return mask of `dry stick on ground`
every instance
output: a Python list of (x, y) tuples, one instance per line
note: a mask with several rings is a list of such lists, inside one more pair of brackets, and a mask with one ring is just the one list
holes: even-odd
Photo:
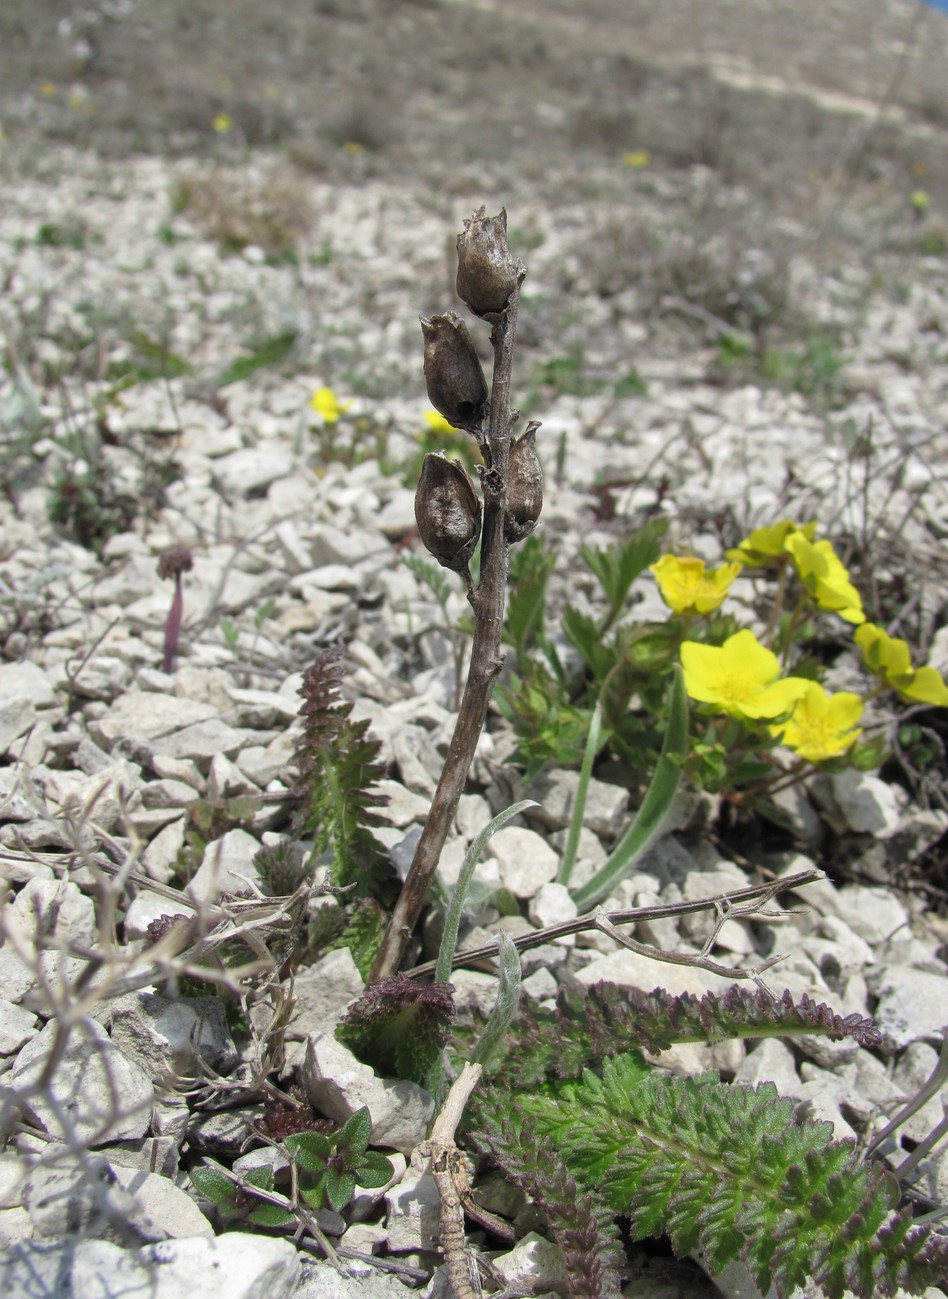
[(396, 973), (409, 938), (424, 905), (482, 733), (495, 682), (503, 663), (501, 648), (507, 574), (507, 544), (504, 536), (511, 435), (510, 383), (519, 294), (515, 287), (506, 307), (493, 326), (491, 340), (494, 354), (489, 431), (485, 448), (490, 458), (482, 478), (484, 505), (480, 577), (477, 587), (469, 593), (475, 622), (469, 672), (452, 741), (411, 866), (367, 981), (372, 985)]
[[(519, 952), (543, 945), (556, 939), (588, 930), (604, 928), (603, 920), (613, 926), (692, 914), (701, 910), (714, 909), (726, 919), (748, 914), (736, 907), (756, 899), (755, 918), (772, 923), (782, 920), (786, 913), (773, 913), (759, 910), (777, 895), (825, 878), (824, 873), (814, 868), (764, 884), (738, 889), (720, 897), (605, 913), (601, 909), (513, 938), (513, 943)], [(451, 968), (467, 966), (498, 955), (499, 943), (495, 941), (479, 947), (455, 953)], [(405, 973), (412, 978), (426, 977), (434, 972), (435, 962), (431, 961), (414, 967)], [(649, 949), (644, 954), (667, 960), (664, 954), (659, 957), (657, 949)], [(699, 959), (695, 958), (679, 963), (699, 964)], [(742, 977), (754, 977), (753, 971), (747, 970)], [(617, 940), (628, 946), (622, 937)]]

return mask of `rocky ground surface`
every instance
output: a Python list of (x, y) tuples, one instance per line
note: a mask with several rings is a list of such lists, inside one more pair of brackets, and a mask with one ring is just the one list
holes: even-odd
[[(285, 1239), (229, 1231), (183, 1170), (206, 1154), (245, 1174), (269, 1157), (242, 1121), (260, 1111), (221, 1103), (261, 1062), (214, 998), (167, 998), (146, 953), (160, 915), (215, 906), (224, 892), (261, 883), (254, 856), (289, 827), (301, 675), (321, 646), (345, 646), (346, 692), (381, 744), (387, 772), (383, 838), (396, 866), (409, 859), (451, 732), (456, 686), (452, 627), (466, 610), (459, 588), (444, 613), (404, 556), (420, 553), (412, 504), (422, 446), (431, 446), (417, 315), (452, 307), (452, 236), (479, 202), (508, 207), (513, 245), (528, 265), (515, 385), (524, 416), (538, 416), (547, 493), (539, 532), (556, 551), (552, 611), (595, 598), (580, 546), (608, 544), (658, 512), (670, 519), (669, 543), (715, 560), (752, 527), (784, 517), (815, 518), (838, 545), (868, 603), (929, 662), (947, 672), (948, 264), (936, 214), (912, 206), (893, 179), (821, 181), (813, 205), (779, 202), (705, 158), (667, 162), (632, 153), (547, 159), (541, 176), (503, 161), (457, 163), (440, 189), (403, 174), (405, 155), (343, 140), (316, 169), (272, 146), (172, 157), (111, 152), (28, 132), (21, 96), (4, 146), (0, 245), (6, 366), (0, 381), (2, 568), (0, 572), (0, 876), (7, 881), (0, 966), (0, 1054), (8, 1143), (0, 1158), (0, 1271), (7, 1294), (119, 1295), (159, 1274), (161, 1299), (193, 1290), (195, 1274), (216, 1276), (208, 1296), (398, 1294), (405, 1279), (440, 1294), (433, 1185), (408, 1162), (431, 1116), (430, 1097), (385, 1084), (340, 1058), (330, 1028), (363, 985), (349, 954), (334, 952), (298, 972), (283, 1077), (337, 1122), (367, 1103), (396, 1180), (319, 1221), (357, 1276), (340, 1280)], [(789, 922), (726, 925), (715, 952), (732, 965), (786, 952), (770, 981), (850, 1014), (871, 1015), (886, 1037), (878, 1053), (813, 1040), (672, 1052), (664, 1065), (754, 1083), (763, 1079), (861, 1141), (932, 1075), (948, 1016), (945, 724), (931, 708), (911, 717), (936, 756), (922, 766), (883, 700), (868, 718), (899, 756), (878, 775), (817, 777), (791, 805), (793, 837), (759, 837), (750, 856), (690, 830), (687, 812), (611, 899), (617, 907), (713, 896), (816, 863), (828, 876), (798, 896)], [(449, 887), (468, 843), (515, 796), (541, 805), (494, 837), (478, 870), (486, 899), (464, 942), (567, 920), (576, 908), (555, 878), (575, 773), (524, 785), (509, 765), (510, 727), (493, 715), (439, 873)], [(564, 975), (700, 992), (727, 984), (708, 972), (656, 964), (591, 934), (524, 954), (526, 990), (546, 999)], [(605, 779), (594, 785), (579, 866), (592, 872), (629, 819), (629, 789)], [(627, 1294), (709, 1293), (703, 1274), (639, 1252)], [(172, 545), (189, 547), (180, 641), (170, 667), (162, 659), (175, 582), (158, 578), (159, 559)], [(913, 1191), (928, 1205), (948, 1202), (948, 1156), (942, 1143), (916, 1165)], [(882, 1151), (897, 1167), (943, 1117), (937, 1096)], [(704, 921), (640, 925), (639, 939), (689, 950), (701, 945)], [(498, 1262), (505, 1275), (556, 1289), (533, 1244)], [(489, 1005), (494, 979), (483, 970), (455, 972), (460, 1005)], [(633, 592), (636, 617), (664, 616), (653, 582), (642, 578)], [(178, 1094), (169, 1072), (213, 1075), (220, 1085)], [(838, 688), (859, 678), (856, 655), (840, 652), (830, 674)], [(309, 403), (326, 386), (347, 406), (333, 422)], [(86, 996), (108, 943), (111, 995)], [(927, 123), (926, 158), (945, 161), (945, 140)], [(490, 893), (504, 888), (520, 910), (502, 920)], [(353, 1258), (375, 1254), (387, 1272)]]

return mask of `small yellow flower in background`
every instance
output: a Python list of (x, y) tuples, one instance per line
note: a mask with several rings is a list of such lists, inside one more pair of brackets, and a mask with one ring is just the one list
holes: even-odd
[(340, 402), (333, 390), (328, 387), (321, 387), (313, 393), (309, 403), (310, 407), (321, 416), (324, 421), (329, 424), (337, 422), (341, 415), (353, 405), (353, 401)]
[(425, 413), (424, 417), (431, 431), (436, 434), (447, 435), (453, 436), (458, 432), (457, 428), (453, 425), (439, 412), (433, 409), (429, 409)]
[(737, 547), (727, 551), (727, 558), (752, 566), (762, 566), (786, 553), (786, 542), (788, 537), (797, 532), (801, 533), (807, 541), (812, 541), (817, 526), (815, 522), (799, 525), (790, 520), (783, 520), (773, 525), (759, 528), (752, 531)]
[(648, 167), (651, 162), (651, 153), (647, 150), (641, 149), (624, 153), (622, 161), (625, 166), (634, 169), (640, 169)]
[(757, 641), (751, 630), (744, 629), (731, 636), (718, 648), (687, 640), (681, 647), (681, 658), (688, 694), (697, 701), (715, 705), (730, 715), (747, 719), (775, 718), (790, 711), (810, 683), (796, 678), (779, 679), (780, 667), (777, 657)]
[(773, 735), (780, 737), (782, 743), (808, 761), (816, 763), (841, 755), (850, 749), (861, 732), (858, 724), (862, 717), (863, 701), (855, 693), (843, 691), (831, 695), (816, 681), (804, 681), (805, 691), (797, 702), (789, 719), (769, 728)]
[(813, 543), (800, 530), (789, 534), (784, 544), (805, 587), (815, 599), (820, 608), (836, 613), (845, 620), (853, 624), (864, 623), (865, 617), (860, 594), (849, 580), (849, 573), (836, 554), (830, 542), (826, 540)]
[(46, 80), (42, 82), (41, 81), (39, 89), (42, 96), (46, 98), (50, 98), (56, 95), (57, 91), (57, 86), (53, 82)]
[(212, 124), (213, 130), (219, 134), (226, 134), (230, 132), (233, 126), (233, 120), (227, 113), (219, 113), (214, 118)]
[(909, 646), (903, 639), (891, 637), (880, 627), (874, 624), (865, 623), (855, 631), (855, 640), (860, 649), (865, 665), (907, 700), (948, 708), (948, 688), (941, 673), (931, 666), (912, 667)]
[(706, 569), (704, 561), (696, 557), (678, 557), (666, 555), (650, 567), (658, 582), (662, 599), (677, 614), (695, 612), (704, 615), (718, 608), (725, 597), (731, 584), (741, 569), (741, 564), (736, 562), (725, 564), (712, 572)]
[(352, 156), (358, 156), (365, 152), (365, 145), (358, 141), (350, 141), (345, 142), (342, 147), (344, 152)]

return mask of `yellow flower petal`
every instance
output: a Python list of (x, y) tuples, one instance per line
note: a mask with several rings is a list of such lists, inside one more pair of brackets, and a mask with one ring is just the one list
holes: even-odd
[(857, 624), (865, 621), (861, 597), (855, 587), (850, 583), (848, 571), (839, 559), (828, 539), (812, 543), (801, 531), (789, 534), (785, 542), (785, 550), (790, 554), (801, 580), (820, 608), (835, 612), (845, 620)]
[(676, 614), (695, 612), (704, 615), (718, 608), (724, 599), (731, 584), (741, 568), (740, 563), (729, 563), (710, 573), (701, 559), (692, 556), (680, 557), (666, 555), (650, 567), (655, 575), (663, 600)]
[(861, 732), (858, 724), (862, 716), (863, 702), (857, 694), (845, 691), (829, 695), (817, 681), (802, 682), (805, 689), (788, 720), (770, 728), (772, 734), (781, 738), (783, 744), (808, 761), (815, 763), (839, 756), (850, 749)]
[(863, 623), (854, 634), (854, 639), (861, 651), (865, 665), (874, 673), (888, 679), (892, 676), (911, 672), (912, 668), (909, 647), (903, 639), (891, 637), (879, 626), (869, 623)]
[(439, 412), (433, 409), (429, 409), (425, 413), (424, 417), (431, 431), (437, 434), (454, 435), (459, 431)]
[(309, 402), (310, 407), (320, 415), (326, 423), (334, 423), (352, 405), (352, 401), (340, 402), (332, 389), (328, 387), (323, 387), (315, 391)]
[(893, 679), (892, 683), (904, 699), (940, 707), (948, 707), (948, 688), (942, 675), (936, 668), (929, 666), (922, 666), (910, 674), (912, 680), (907, 684), (900, 684)]
[(727, 551), (727, 558), (754, 566), (761, 566), (783, 555), (787, 538), (798, 531), (810, 542), (818, 525), (814, 522), (798, 525), (791, 520), (784, 520), (775, 524), (753, 530), (737, 547)]
[(779, 681), (780, 665), (775, 655), (758, 642), (751, 631), (745, 629), (728, 638), (720, 648), (687, 641), (682, 644), (681, 655), (687, 691), (697, 701), (715, 705), (730, 715), (752, 719), (777, 717), (789, 711), (801, 692), (801, 684), (791, 684), (791, 679)]

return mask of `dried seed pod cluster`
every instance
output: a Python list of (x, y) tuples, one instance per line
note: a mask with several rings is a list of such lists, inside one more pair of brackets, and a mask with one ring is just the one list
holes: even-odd
[[(472, 337), (457, 311), (420, 318), (424, 341), (424, 371), (429, 400), (449, 423), (472, 434), (479, 443), (489, 472), (483, 479), (484, 498), (498, 506), (507, 498), (502, 531), (498, 515), (496, 528), (484, 530), (506, 547), (524, 539), (534, 528), (542, 507), (542, 475), (534, 441), (539, 422), (531, 422), (518, 440), (510, 444), (510, 427), (517, 415), (509, 413), (509, 340), (503, 404), (492, 413), (486, 378)], [(423, 543), (440, 564), (464, 575), (470, 587), (469, 563), (481, 533), (481, 504), (467, 475), (458, 464), (435, 454), (426, 457), (415, 498), (416, 521)], [(496, 359), (498, 332), (509, 328), (510, 341), (516, 312), (512, 308), (525, 268), (511, 256), (507, 243), (505, 211), (490, 219), (482, 207), (466, 224), (457, 241), (458, 261), (457, 292), (475, 314), (492, 321)]]

